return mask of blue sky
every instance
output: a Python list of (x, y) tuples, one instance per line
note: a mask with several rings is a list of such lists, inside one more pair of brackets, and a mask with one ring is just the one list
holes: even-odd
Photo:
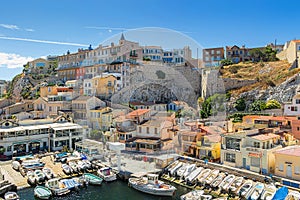
[[(299, 1), (249, 0), (233, 0), (229, 1), (219, 0), (202, 1), (198, 0), (153, 0), (149, 1), (141, 0), (112, 0), (108, 1), (90, 0), (83, 1), (75, 0), (45, 0), (41, 1), (35, 0), (11, 0), (1, 2), (0, 23), (0, 79), (10, 79), (21, 70), (22, 65), (31, 59), (49, 55), (60, 55), (69, 50), (74, 53), (79, 48), (78, 44), (97, 46), (108, 38), (123, 31), (125, 32), (131, 29), (146, 27), (160, 27), (184, 32), (187, 41), (191, 38), (199, 45), (203, 47), (212, 47), (230, 45), (245, 45), (249, 47), (262, 46), (277, 39), (277, 43), (284, 43), (288, 40), (299, 38)], [(162, 38), (154, 37), (150, 40), (146, 40), (147, 45), (162, 45)], [(130, 30), (127, 34), (128, 39), (136, 41), (135, 36)], [(48, 41), (56, 42), (56, 44), (45, 43)], [(138, 34), (146, 34), (141, 30)], [(32, 39), (29, 41), (21, 41), (24, 39)], [(173, 39), (175, 45), (178, 40)]]

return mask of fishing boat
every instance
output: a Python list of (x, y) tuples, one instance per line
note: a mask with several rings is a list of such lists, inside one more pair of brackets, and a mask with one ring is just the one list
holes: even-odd
[(97, 173), (99, 177), (103, 179), (104, 181), (108, 182), (116, 180), (117, 178), (116, 174), (114, 173), (110, 167), (105, 167), (98, 169)]
[(197, 168), (193, 171), (186, 177), (186, 181), (188, 185), (194, 185), (196, 182), (198, 176), (201, 172), (203, 169), (202, 167), (199, 167)]
[(286, 200), (300, 200), (300, 193), (295, 191), (292, 191), (288, 192), (288, 194), (285, 199)]
[(79, 172), (77, 164), (74, 162), (70, 162), (68, 163), (71, 168), (73, 172), (74, 173), (78, 173)]
[(34, 196), (35, 196), (40, 199), (48, 199), (50, 198), (52, 194), (51, 190), (45, 187), (41, 186), (36, 186), (34, 190)]
[(26, 172), (28, 173), (25, 175), (27, 175), (27, 179), (28, 183), (32, 185), (36, 184), (36, 178), (34, 173), (35, 172), (30, 170)]
[(222, 172), (220, 173), (219, 174), (215, 180), (214, 179), (210, 185), (211, 185), (211, 187), (215, 188), (219, 186), (219, 185), (223, 180), (226, 176), (226, 174)]
[(207, 176), (211, 173), (211, 169), (204, 169), (199, 175), (197, 178), (199, 183), (203, 184), (205, 181)]
[(34, 172), (35, 180), (36, 178), (36, 183), (40, 183), (39, 184), (45, 181), (45, 177), (44, 173), (40, 170), (35, 170)]
[(49, 168), (43, 168), (42, 171), (47, 179), (50, 180), (48, 179), (54, 178), (54, 175), (51, 169)]
[(243, 185), (237, 190), (236, 194), (240, 195), (238, 196), (246, 197), (247, 193), (248, 194), (252, 187), (254, 183), (252, 180), (248, 180), (246, 181), (245, 181)]
[(240, 188), (243, 183), (244, 179), (243, 177), (236, 177), (232, 183), (229, 187), (229, 190), (234, 193)]
[(6, 192), (4, 196), (4, 199), (7, 200), (19, 200), (20, 198), (16, 192), (8, 191), (10, 192)]
[(275, 185), (271, 184), (266, 184), (265, 187), (264, 191), (262, 192), (261, 199), (264, 200), (272, 200), (275, 195), (277, 189), (276, 189)]
[(84, 173), (83, 176), (88, 182), (89, 184), (96, 185), (101, 185), (103, 180), (103, 179), (93, 174), (89, 173)]
[(61, 179), (60, 182), (61, 183), (63, 184), (70, 190), (76, 189), (81, 186), (80, 183), (78, 183), (75, 179), (71, 178), (72, 179)]
[(61, 196), (66, 194), (70, 192), (70, 191), (64, 184), (60, 182), (58, 178), (54, 178), (49, 180), (48, 180), (45, 185), (45, 187), (46, 187), (51, 190), (52, 194), (56, 196)]
[(217, 169), (213, 169), (215, 170), (212, 170), (210, 174), (206, 177), (206, 181), (205, 179), (206, 184), (210, 185), (212, 182), (218, 175), (220, 171)]
[(191, 191), (185, 194), (180, 196), (180, 199), (183, 200), (196, 200), (201, 199), (201, 195), (205, 194), (204, 193), (204, 190), (195, 190)]
[(259, 182), (256, 182), (252, 189), (248, 194), (249, 195), (245, 197), (248, 199), (249, 197), (251, 200), (255, 200), (260, 199), (260, 197), (265, 187), (263, 183)]
[(183, 174), (183, 179), (185, 179), (188, 175), (192, 174), (190, 173), (196, 169), (196, 164), (192, 164), (188, 166)]
[(129, 178), (128, 185), (139, 191), (150, 194), (160, 196), (173, 196), (176, 190), (176, 189), (174, 186), (165, 184), (165, 183), (159, 180), (158, 179), (158, 175), (156, 174), (148, 174), (147, 177)]
[(72, 168), (68, 165), (66, 164), (62, 164), (63, 172), (68, 175), (72, 173), (73, 172)]
[(220, 188), (224, 190), (228, 190), (229, 187), (234, 180), (235, 179), (235, 175), (229, 174), (231, 175), (229, 175), (225, 178), (224, 179), (219, 185)]
[(174, 167), (169, 170), (170, 175), (173, 176), (174, 176), (176, 172), (183, 164), (182, 162), (178, 162), (178, 164), (174, 166)]

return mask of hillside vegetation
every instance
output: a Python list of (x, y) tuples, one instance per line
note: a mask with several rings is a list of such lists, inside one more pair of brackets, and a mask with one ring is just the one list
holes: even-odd
[(257, 82), (251, 85), (245, 86), (238, 89), (232, 90), (231, 93), (233, 96), (237, 96), (242, 93), (255, 89), (259, 89), (266, 90), (269, 86), (273, 87), (277, 86), (287, 80), (287, 79), (300, 72), (300, 68), (290, 70), (290, 64), (286, 61), (273, 61), (275, 62), (270, 62), (248, 63), (242, 63), (225, 66), (220, 70), (220, 72), (223, 78), (249, 79), (253, 79), (257, 81)]

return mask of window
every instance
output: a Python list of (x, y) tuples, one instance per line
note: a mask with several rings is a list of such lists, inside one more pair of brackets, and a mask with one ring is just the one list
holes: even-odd
[(296, 104), (300, 104), (300, 99), (296, 99)]
[(285, 165), (281, 164), (279, 165), (279, 169), (277, 170), (282, 171), (284, 170), (284, 166)]
[(211, 50), (211, 54), (214, 54), (214, 50)]
[(147, 127), (147, 134), (149, 134), (149, 127)]
[(139, 133), (143, 132), (142, 131), (142, 127), (139, 127)]
[(220, 50), (218, 50), (217, 49), (216, 54), (221, 54)]
[(157, 129), (156, 127), (155, 130), (155, 134), (158, 134)]
[(255, 148), (260, 148), (260, 143), (258, 142), (254, 142), (253, 145)]
[(231, 52), (228, 52), (228, 55), (231, 55)]
[(297, 127), (297, 131), (300, 131), (300, 127)]
[(295, 166), (294, 173), (296, 174), (300, 174), (300, 167), (299, 166)]
[(297, 111), (298, 109), (297, 108), (299, 107), (295, 106), (291, 106), (291, 111)]
[(12, 146), (7, 146), (7, 152), (11, 152), (12, 150)]
[(251, 166), (256, 167), (260, 167), (260, 158), (252, 157), (251, 160)]
[(205, 57), (205, 61), (209, 61), (209, 57)]
[(226, 153), (225, 158), (226, 161), (230, 162), (234, 162), (235, 164), (235, 154), (230, 153)]

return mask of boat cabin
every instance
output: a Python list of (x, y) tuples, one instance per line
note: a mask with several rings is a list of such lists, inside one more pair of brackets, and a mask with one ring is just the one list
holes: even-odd
[(148, 174), (147, 177), (148, 183), (153, 184), (157, 184), (158, 182), (158, 175), (156, 174)]

